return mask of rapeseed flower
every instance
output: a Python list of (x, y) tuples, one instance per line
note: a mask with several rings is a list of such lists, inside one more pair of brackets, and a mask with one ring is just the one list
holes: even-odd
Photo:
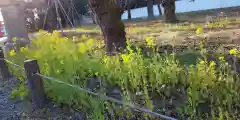
[(148, 47), (152, 47), (156, 46), (156, 44), (154, 40), (152, 39), (154, 38), (148, 37), (147, 36), (146, 41)]
[(10, 50), (9, 55), (12, 56), (16, 55), (16, 54), (15, 50)]
[(21, 47), (20, 50), (20, 52), (25, 52), (27, 48), (23, 47)]
[(204, 28), (200, 27), (196, 30), (196, 34), (199, 34), (203, 33), (203, 29)]
[(236, 55), (240, 52), (235, 48), (234, 48), (230, 50), (229, 53), (231, 55)]
[(210, 65), (209, 66), (210, 68), (214, 68), (216, 65), (217, 64), (213, 61), (210, 61)]
[(204, 65), (205, 63), (205, 61), (201, 60), (199, 63), (200, 65)]
[(121, 57), (124, 63), (129, 63), (130, 59), (130, 54), (122, 54)]
[(225, 61), (225, 60), (224, 56), (220, 56), (218, 59), (223, 62)]
[(81, 38), (83, 39), (87, 39), (87, 38), (86, 34), (82, 34)]

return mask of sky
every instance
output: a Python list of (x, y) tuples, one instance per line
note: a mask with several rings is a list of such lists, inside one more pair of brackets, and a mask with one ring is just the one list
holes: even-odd
[[(218, 8), (231, 7), (236, 6), (240, 6), (240, 0), (195, 0), (195, 2), (188, 2), (191, 0), (182, 0), (177, 2), (176, 3), (176, 12), (184, 12), (193, 11), (202, 10)], [(143, 17), (147, 16), (147, 8), (140, 8), (138, 9), (133, 9), (131, 12), (132, 18)], [(154, 6), (154, 14), (157, 15), (159, 14), (157, 6)], [(127, 19), (127, 12), (126, 12), (122, 15), (122, 19)]]
[[(204, 10), (209, 9), (220, 8), (236, 6), (240, 6), (240, 0), (195, 0), (195, 2), (188, 2), (191, 0), (182, 0), (177, 2), (176, 3), (176, 12), (184, 12), (191, 11)], [(132, 18), (143, 17), (147, 16), (147, 9), (145, 8), (140, 8), (138, 9), (134, 9), (130, 12), (132, 13)], [(154, 6), (154, 14), (157, 15), (158, 15), (158, 11), (157, 6)], [(127, 12), (126, 12), (122, 15), (122, 19), (127, 19)], [(0, 21), (3, 21), (1, 14), (0, 16)]]

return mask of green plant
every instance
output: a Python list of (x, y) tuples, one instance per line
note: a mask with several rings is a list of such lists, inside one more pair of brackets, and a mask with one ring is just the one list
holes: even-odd
[[(206, 116), (222, 120), (223, 116), (233, 116), (233, 111), (238, 111), (233, 107), (239, 104), (240, 95), (238, 91), (239, 87), (239, 81), (234, 79), (235, 71), (231, 70), (229, 65), (223, 56), (219, 56), (220, 65), (217, 66), (216, 61), (208, 61), (206, 50), (203, 48), (204, 41), (200, 44), (202, 59), (199, 59), (195, 65), (186, 65), (187, 69), (179, 63), (175, 53), (167, 54), (158, 53), (154, 39), (150, 37), (146, 38), (146, 45), (150, 52), (144, 57), (143, 50), (139, 48), (133, 49), (133, 42), (129, 40), (126, 52), (116, 56), (106, 56), (102, 47), (104, 43), (83, 36), (79, 38), (75, 37), (72, 39), (62, 37), (57, 31), (52, 34), (41, 31), (39, 37), (28, 47), (18, 53), (11, 51), (8, 58), (21, 65), (25, 59), (37, 59), (41, 69), (42, 74), (56, 78), (64, 82), (81, 87), (86, 87), (85, 84), (88, 78), (100, 77), (104, 84), (98, 92), (105, 95), (107, 87), (116, 85), (121, 87), (124, 102), (130, 102), (149, 109), (154, 110), (158, 107), (165, 109), (165, 113), (181, 107), (182, 116), (190, 115), (194, 119), (203, 118), (202, 116), (206, 114)], [(107, 110), (112, 114), (124, 114), (124, 109), (120, 109), (111, 103), (102, 101), (100, 98), (91, 96), (85, 93), (76, 90), (70, 87), (50, 81), (46, 79), (44, 83), (48, 97), (57, 103), (62, 103), (67, 104), (77, 109), (91, 112), (91, 119), (104, 119), (103, 113)], [(233, 49), (229, 52), (235, 57), (239, 55), (238, 49)], [(212, 115), (221, 110), (221, 115)], [(199, 34), (203, 31), (199, 28), (198, 32)], [(149, 115), (143, 115), (147, 118)], [(206, 104), (206, 109), (203, 109)], [(173, 108), (168, 107), (173, 106)]]

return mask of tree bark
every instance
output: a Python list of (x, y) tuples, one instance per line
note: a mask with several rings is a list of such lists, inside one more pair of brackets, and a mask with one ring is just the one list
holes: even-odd
[(97, 24), (96, 19), (96, 18), (93, 13), (91, 13), (92, 21), (93, 19), (93, 24)]
[(153, 4), (153, 0), (148, 0), (147, 3), (147, 9), (148, 15), (148, 19), (153, 19), (154, 17)]
[(48, 32), (52, 32), (57, 29), (57, 24), (58, 22), (57, 17), (58, 17), (56, 13), (57, 13), (55, 8), (50, 8), (47, 15), (47, 19), (45, 25), (46, 25), (48, 30), (50, 31)]
[(123, 9), (119, 8), (114, 0), (89, 0), (89, 6), (91, 7), (93, 14), (95, 14), (97, 21), (97, 22), (100, 27), (102, 32), (103, 32), (105, 43), (106, 52), (109, 53), (110, 53), (121, 50), (121, 49), (126, 47), (126, 38), (125, 27), (121, 20), (121, 16), (123, 13)]
[(158, 4), (157, 6), (157, 8), (158, 6), (159, 16), (162, 16), (162, 12), (160, 4)]
[(131, 20), (131, 9), (130, 0), (127, 0), (127, 6), (128, 16), (128, 20)]
[(96, 24), (97, 23), (94, 15), (92, 11), (92, 10), (89, 5), (87, 5), (88, 7), (88, 13), (91, 18), (92, 18), (93, 24)]
[(163, 0), (163, 3), (162, 4), (164, 8), (164, 11), (165, 21), (168, 22), (172, 23), (177, 21), (176, 15), (175, 12), (176, 7), (175, 2), (175, 0)]

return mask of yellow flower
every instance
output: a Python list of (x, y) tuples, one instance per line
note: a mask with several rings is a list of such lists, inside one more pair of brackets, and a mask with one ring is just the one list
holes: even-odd
[(146, 41), (148, 47), (152, 47), (156, 46), (156, 44), (154, 40), (152, 39), (154, 38), (148, 37), (147, 36)]
[(58, 31), (53, 31), (53, 36), (58, 37), (62, 36), (59, 34), (62, 34)]
[(84, 39), (86, 39), (88, 37), (84, 34), (82, 34), (81, 38)]
[(121, 57), (122, 58), (124, 63), (128, 63), (130, 60), (130, 54), (122, 54)]
[(16, 52), (14, 50), (10, 50), (9, 55), (12, 56), (16, 55)]
[(17, 37), (13, 37), (12, 39), (13, 41), (17, 41)]
[(208, 65), (212, 68), (213, 68), (217, 65), (216, 64), (214, 61), (210, 61), (210, 65)]
[(205, 61), (201, 60), (199, 63), (200, 65), (204, 65), (205, 63)]
[(21, 47), (20, 50), (20, 52), (22, 52), (26, 51), (26, 48), (25, 47)]
[(106, 55), (103, 59), (103, 61), (105, 64), (108, 63), (108, 57)]
[(235, 48), (234, 48), (230, 50), (229, 53), (231, 55), (236, 55), (240, 52)]
[(224, 60), (225, 62), (225, 60), (224, 56), (220, 56), (218, 59), (223, 62)]
[(190, 64), (189, 67), (192, 68), (195, 66), (192, 64)]
[(94, 43), (94, 40), (92, 39), (88, 39), (86, 43), (86, 46), (90, 48), (93, 47)]
[(199, 34), (203, 33), (203, 29), (204, 28), (200, 27), (196, 30), (196, 34)]
[(84, 43), (79, 43), (78, 46), (78, 52), (83, 53), (85, 53), (87, 50), (87, 48)]

